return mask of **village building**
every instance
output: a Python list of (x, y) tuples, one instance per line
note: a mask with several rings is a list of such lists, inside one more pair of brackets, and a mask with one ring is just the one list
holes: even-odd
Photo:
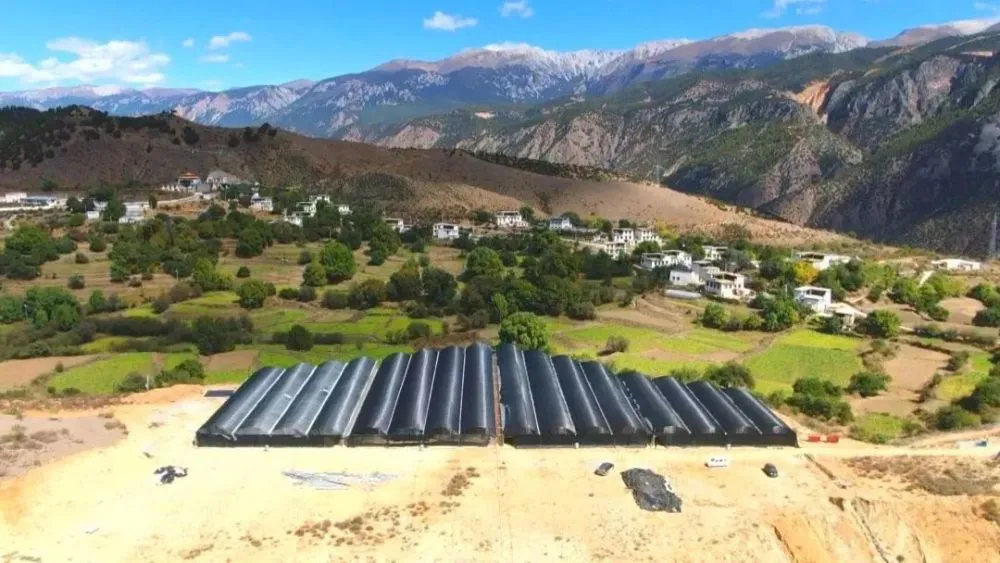
[(724, 246), (703, 246), (704, 255), (704, 259), (710, 261), (714, 262), (722, 259), (728, 251), (728, 248)]
[(460, 230), (458, 224), (444, 223), (436, 223), (433, 225), (432, 234), (434, 239), (441, 240), (453, 240), (459, 238), (460, 234)]
[(794, 289), (794, 300), (798, 303), (807, 307), (815, 313), (819, 314), (826, 313), (833, 303), (832, 292), (829, 288), (810, 286), (802, 286)]
[(974, 272), (982, 270), (982, 263), (977, 261), (968, 260), (959, 258), (946, 258), (948, 259), (936, 260), (931, 263), (934, 269), (943, 271), (960, 272)]
[(502, 211), (495, 214), (494, 219), (496, 226), (501, 228), (520, 229), (526, 228), (529, 226), (519, 211)]
[(574, 228), (572, 223), (568, 217), (553, 217), (548, 219), (548, 223), (547, 226), (549, 230), (560, 231), (568, 231)]
[(818, 271), (823, 271), (837, 264), (845, 264), (851, 261), (851, 257), (835, 254), (816, 252), (796, 252), (795, 256), (797, 260), (806, 262), (812, 265)]
[(746, 287), (746, 277), (741, 274), (723, 272), (705, 280), (704, 290), (706, 294), (720, 299), (729, 300), (737, 300), (741, 301), (749, 299), (754, 293)]

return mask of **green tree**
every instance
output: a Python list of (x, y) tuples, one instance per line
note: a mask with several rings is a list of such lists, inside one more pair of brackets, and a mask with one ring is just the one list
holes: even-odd
[(809, 284), (816, 280), (819, 274), (819, 273), (813, 265), (808, 262), (801, 261), (795, 263), (793, 266), (793, 272), (796, 283), (803, 285)]
[(329, 283), (335, 284), (349, 279), (353, 277), (356, 271), (357, 266), (353, 255), (350, 249), (343, 244), (334, 241), (325, 244), (320, 253), (320, 263), (323, 267), (326, 273)]
[(358, 284), (353, 285), (348, 294), (348, 300), (349, 304), (352, 308), (361, 310), (368, 309), (375, 307), (386, 299), (386, 288), (383, 281), (376, 279), (370, 279)]
[(0, 295), (0, 323), (5, 324), (11, 324), (20, 321), (24, 319), (24, 303), (21, 298), (6, 294)]
[(79, 324), (80, 318), (79, 305), (74, 296), (64, 289), (53, 287), (30, 287), (26, 293), (25, 298), (25, 307), (29, 316), (36, 328), (41, 328), (53, 322), (57, 329), (61, 331), (67, 331)]
[(706, 371), (706, 379), (718, 386), (724, 388), (731, 387), (736, 388), (740, 387), (751, 388), (755, 387), (755, 380), (750, 371), (747, 367), (734, 361), (730, 361), (720, 366), (710, 366)]
[(314, 344), (314, 336), (310, 331), (301, 325), (294, 325), (287, 334), (285, 345), (287, 349), (297, 351), (307, 351), (313, 348)]
[(990, 377), (978, 384), (970, 395), (961, 401), (961, 405), (966, 409), (972, 412), (981, 413), (990, 409), (1000, 408), (1000, 379), (994, 377)]
[(716, 303), (709, 303), (705, 308), (701, 316), (701, 321), (702, 325), (711, 328), (720, 329), (725, 326), (728, 318), (728, 313), (724, 307)]
[(303, 271), (303, 284), (307, 286), (316, 287), (321, 287), (327, 285), (327, 273), (323, 265), (318, 262), (312, 262), (307, 265)]
[(463, 279), (470, 280), (476, 277), (484, 276), (491, 277), (502, 277), (505, 271), (502, 261), (498, 253), (493, 249), (486, 247), (477, 247), (469, 253), (466, 261), (465, 270), (463, 273)]
[(107, 202), (107, 205), (101, 213), (101, 220), (109, 222), (116, 222), (125, 215), (125, 204), (116, 198), (113, 198)]
[(973, 427), (978, 426), (981, 422), (979, 416), (965, 409), (958, 405), (948, 405), (940, 409), (936, 412), (934, 417), (935, 427), (939, 430), (953, 430)]
[(888, 374), (866, 371), (854, 374), (851, 378), (849, 384), (846, 389), (847, 393), (856, 394), (864, 398), (876, 396), (887, 389), (891, 378)]
[(422, 277), (422, 286), (424, 294), (428, 304), (433, 306), (442, 307), (446, 306), (454, 300), (457, 292), (457, 282), (454, 276), (443, 270), (433, 267), (429, 267), (424, 270)]
[(518, 312), (510, 315), (501, 322), (499, 333), (499, 337), (502, 342), (514, 344), (524, 349), (535, 350), (547, 350), (549, 346), (549, 337), (547, 325), (537, 316), (528, 312)]
[(268, 291), (265, 282), (258, 280), (248, 280), (240, 285), (237, 290), (240, 306), (245, 309), (255, 309), (262, 308), (266, 300)]
[(94, 290), (89, 296), (87, 309), (89, 314), (97, 314), (106, 311), (108, 308), (107, 300), (103, 292), (99, 290)]
[(387, 287), (388, 298), (396, 302), (418, 299), (422, 292), (422, 283), (419, 270), (415, 265), (405, 267), (399, 271), (392, 274)]
[(843, 331), (843, 323), (840, 317), (832, 314), (831, 316), (822, 318), (820, 325), (820, 330), (827, 334), (841, 334)]
[(988, 327), (1000, 327), (1000, 305), (994, 305), (979, 311), (975, 314), (972, 322), (975, 326)]
[(877, 310), (868, 314), (866, 318), (862, 320), (859, 327), (862, 333), (877, 338), (893, 338), (899, 334), (901, 323), (899, 316), (895, 312), (888, 310)]

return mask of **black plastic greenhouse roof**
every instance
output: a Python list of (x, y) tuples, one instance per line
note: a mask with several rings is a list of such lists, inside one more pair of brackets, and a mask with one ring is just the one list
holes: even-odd
[(330, 361), (317, 366), (302, 363), (286, 369), (269, 367), (258, 370), (239, 387), (196, 433), (197, 443), (204, 446), (277, 445), (469, 444), (486, 445), (500, 436), (514, 445), (648, 445), (652, 440), (667, 445), (710, 444), (759, 445), (797, 445), (796, 433), (754, 396), (742, 389), (719, 389), (704, 381), (686, 384), (671, 378), (652, 379), (635, 371), (616, 376), (600, 363), (525, 351), (507, 343), (494, 349), (481, 342), (470, 346), (420, 350), (412, 354), (394, 354), (380, 361), (363, 357), (348, 362)]

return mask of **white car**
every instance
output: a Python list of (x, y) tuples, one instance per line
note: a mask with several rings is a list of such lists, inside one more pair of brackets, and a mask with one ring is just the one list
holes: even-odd
[(730, 463), (730, 458), (726, 456), (714, 456), (709, 458), (706, 462), (706, 467), (711, 468), (722, 468), (729, 467)]

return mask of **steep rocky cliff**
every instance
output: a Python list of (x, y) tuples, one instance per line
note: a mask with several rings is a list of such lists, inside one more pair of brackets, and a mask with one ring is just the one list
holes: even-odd
[(388, 146), (455, 147), (600, 167), (659, 180), (675, 188), (757, 208), (796, 223), (839, 229), (886, 241), (917, 244), (955, 251), (984, 252), (988, 222), (996, 207), (1000, 164), (1000, 56), (1000, 33), (991, 32), (971, 37), (948, 37), (920, 47), (859, 49), (840, 54), (816, 54), (782, 62), (763, 69), (702, 72), (636, 86), (613, 96), (582, 101), (565, 99), (528, 109), (486, 114), (461, 112), (420, 119), (382, 132), (377, 141)]

